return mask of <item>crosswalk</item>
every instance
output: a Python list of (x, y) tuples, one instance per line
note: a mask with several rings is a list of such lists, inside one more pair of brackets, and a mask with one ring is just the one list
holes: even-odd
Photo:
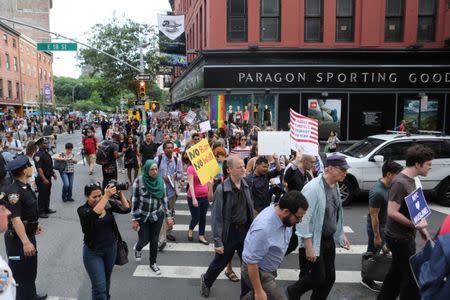
[[(156, 280), (156, 278), (167, 278), (183, 280), (199, 280), (201, 274), (205, 272), (213, 258), (214, 254), (214, 248), (212, 240), (210, 211), (207, 215), (206, 236), (211, 242), (208, 246), (199, 243), (195, 238), (197, 234), (198, 226), (194, 232), (194, 242), (187, 242), (187, 234), (190, 218), (190, 214), (187, 205), (186, 194), (182, 192), (175, 206), (176, 225), (174, 225), (172, 234), (177, 237), (177, 242), (169, 242), (162, 252), (158, 252), (158, 261), (161, 271), (161, 275), (156, 275), (150, 268), (148, 264), (149, 246), (144, 246), (142, 261), (133, 263), (137, 266), (134, 267), (133, 276), (139, 278), (147, 278)], [(336, 282), (345, 284), (350, 283), (358, 283), (361, 279), (358, 267), (360, 263), (361, 255), (366, 251), (367, 245), (361, 244), (352, 245), (351, 250), (346, 250), (341, 248), (337, 248), (337, 256), (343, 256), (350, 257), (354, 262), (353, 267), (346, 269), (339, 269), (336, 274)], [(293, 281), (297, 280), (299, 272), (297, 250), (292, 254), (288, 255), (278, 271), (277, 281)], [(239, 261), (236, 254), (233, 263), (233, 269), (239, 278), (240, 276)], [(354, 233), (354, 229), (346, 225), (345, 232), (350, 235)], [(223, 271), (217, 279), (222, 280), (227, 279)], [(131, 259), (134, 259), (132, 252)], [(237, 285), (235, 289), (240, 289)]]

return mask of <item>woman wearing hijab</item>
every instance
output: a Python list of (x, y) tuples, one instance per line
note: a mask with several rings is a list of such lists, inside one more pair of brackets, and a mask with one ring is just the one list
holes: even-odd
[(150, 267), (154, 273), (160, 276), (161, 272), (156, 262), (158, 247), (159, 234), (165, 217), (167, 217), (167, 226), (173, 226), (173, 220), (171, 213), (168, 207), (168, 201), (165, 192), (165, 187), (163, 179), (158, 173), (158, 167), (155, 160), (147, 160), (143, 167), (142, 175), (137, 177), (133, 183), (132, 206), (132, 229), (138, 232), (139, 241), (134, 246), (136, 261), (140, 261), (142, 256), (142, 248), (148, 243), (150, 243)]

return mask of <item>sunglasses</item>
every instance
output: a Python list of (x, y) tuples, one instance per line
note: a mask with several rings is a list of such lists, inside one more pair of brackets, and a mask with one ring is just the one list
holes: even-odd
[(198, 141), (202, 139), (198, 137), (197, 137), (193, 139), (196, 141)]

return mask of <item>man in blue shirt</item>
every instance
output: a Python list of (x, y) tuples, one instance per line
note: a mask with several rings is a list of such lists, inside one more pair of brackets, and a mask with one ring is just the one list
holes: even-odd
[(273, 205), (266, 208), (259, 214), (252, 224), (245, 239), (244, 248), (242, 256), (241, 279), (242, 277), (241, 295), (241, 299), (284, 299), (284, 295), (276, 286), (275, 279), (277, 276), (277, 270), (281, 263), (287, 251), (292, 235), (292, 226), (301, 221), (305, 212), (308, 208), (308, 203), (303, 195), (298, 191), (290, 191), (282, 197), (277, 205)]

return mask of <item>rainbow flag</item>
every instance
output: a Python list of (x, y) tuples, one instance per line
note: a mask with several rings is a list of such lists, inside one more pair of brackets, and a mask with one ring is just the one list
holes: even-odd
[(222, 128), (224, 127), (225, 115), (225, 96), (223, 95), (213, 95), (215, 96), (210, 96), (209, 107), (209, 119), (210, 121), (215, 120), (218, 128)]

